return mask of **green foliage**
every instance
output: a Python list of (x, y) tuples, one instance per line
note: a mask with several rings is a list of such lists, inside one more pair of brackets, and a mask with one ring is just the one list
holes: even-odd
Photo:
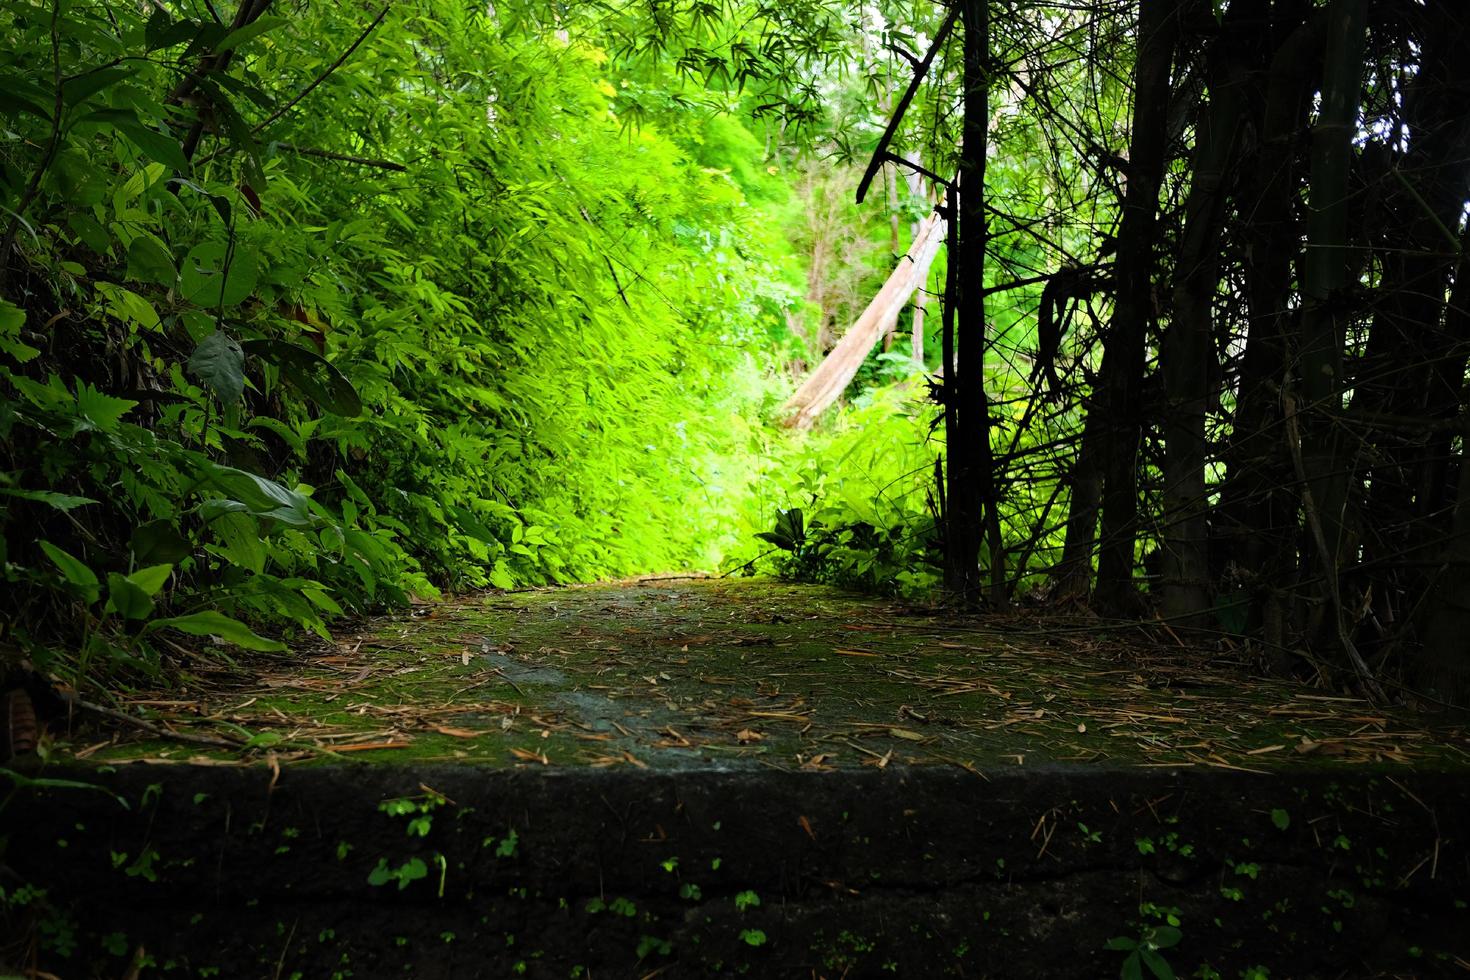
[(763, 256), (776, 241), (745, 198), (780, 199), (781, 183), (752, 158), (760, 146), (739, 118), (681, 122), (676, 102), (666, 104), (672, 138), (620, 115), (626, 89), (651, 85), (589, 40), (567, 42), (511, 11), (396, 3), (353, 55), (328, 72), (363, 27), (356, 8), (315, 6), (290, 18), (262, 18), (233, 33), (166, 8), (16, 3), (1, 12), (0, 193), (8, 220), (0, 261), (0, 518), (7, 632), (37, 663), (87, 683), (89, 670), (157, 672), (183, 632), (261, 651), (283, 648), (259, 632), (325, 634), (330, 618), (452, 589), (557, 582), (713, 563), (741, 534), (742, 488), (757, 471), (759, 412), (775, 403), (771, 349), (784, 341), (793, 288)]
[[(928, 593), (938, 580), (938, 539), (928, 492), (934, 466), (927, 419), (930, 409), (896, 388), (875, 390), (872, 396), (840, 412), (830, 425), (805, 440), (774, 444), (746, 516), (755, 537), (774, 546), (747, 563), (749, 567), (768, 567), (781, 576), (808, 581), (827, 582), (864, 591), (913, 596)], [(769, 501), (776, 501), (774, 525), (770, 518)]]
[(380, 858), (378, 863), (370, 873), (367, 880), (369, 885), (380, 886), (396, 880), (400, 891), (406, 889), (411, 882), (427, 877), (428, 873), (427, 865), (422, 859), (415, 857), (395, 868), (390, 867), (386, 858)]
[(1120, 970), (1120, 980), (1143, 980), (1145, 967), (1156, 980), (1174, 980), (1175, 973), (1159, 951), (1178, 946), (1183, 934), (1177, 927), (1165, 925), (1146, 928), (1139, 938), (1115, 937), (1106, 942), (1104, 949), (1127, 953)]

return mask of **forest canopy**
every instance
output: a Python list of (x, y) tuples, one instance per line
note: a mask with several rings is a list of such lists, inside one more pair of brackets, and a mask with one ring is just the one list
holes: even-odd
[[(1462, 479), (1470, 275), (1464, 275), (1470, 144), (1467, 13), (1451, 0), (1101, 0), (1095, 3), (706, 2), (300, 4), (269, 0), (145, 4), (16, 0), (0, 9), (0, 558), (6, 583), (0, 654), (81, 687), (174, 670), (207, 638), (267, 651), (349, 615), (482, 587), (508, 588), (686, 569), (763, 570), (1001, 610), (1022, 599), (1085, 602), (1104, 615), (1160, 617), (1175, 630), (1257, 651), (1264, 665), (1383, 696), (1462, 700), (1470, 693), (1470, 482)], [(905, 296), (877, 314), (813, 432), (791, 427), (790, 398), (906, 267)], [(928, 271), (912, 274), (926, 234), (944, 242)]]

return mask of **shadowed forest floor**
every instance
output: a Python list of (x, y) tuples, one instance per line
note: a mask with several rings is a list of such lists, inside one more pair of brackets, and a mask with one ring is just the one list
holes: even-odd
[(1240, 649), (1163, 645), (1142, 630), (1023, 612), (1007, 616), (961, 618), (821, 587), (756, 580), (657, 579), (472, 597), (381, 620), (290, 657), (251, 659), (235, 668), (201, 670), (183, 692), (132, 694), (124, 705), (174, 734), (161, 738), (141, 727), (124, 726), (105, 739), (80, 737), (72, 748), (77, 756), (98, 761), (289, 762), (349, 757), (360, 761), (460, 761), (497, 766), (766, 767), (819, 770), (898, 765), (951, 765), (972, 770), (1064, 764), (1218, 768), (1254, 771), (1360, 764), (1458, 769), (1470, 763), (1470, 743), (1462, 727), (1263, 677)]

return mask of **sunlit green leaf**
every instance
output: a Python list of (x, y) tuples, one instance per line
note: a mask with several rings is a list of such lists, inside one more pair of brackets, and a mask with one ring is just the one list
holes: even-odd
[(171, 629), (198, 636), (215, 636), (245, 649), (261, 651), (283, 651), (287, 649), (284, 643), (259, 636), (239, 621), (216, 611), (205, 611), (182, 616), (153, 620), (145, 627), (149, 632), (166, 629)]

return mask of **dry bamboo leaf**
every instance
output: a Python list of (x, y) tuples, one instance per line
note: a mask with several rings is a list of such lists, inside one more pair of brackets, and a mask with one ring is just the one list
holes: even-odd
[(435, 725), (430, 727), (438, 733), (458, 738), (475, 738), (480, 736), (483, 732), (449, 726)]

